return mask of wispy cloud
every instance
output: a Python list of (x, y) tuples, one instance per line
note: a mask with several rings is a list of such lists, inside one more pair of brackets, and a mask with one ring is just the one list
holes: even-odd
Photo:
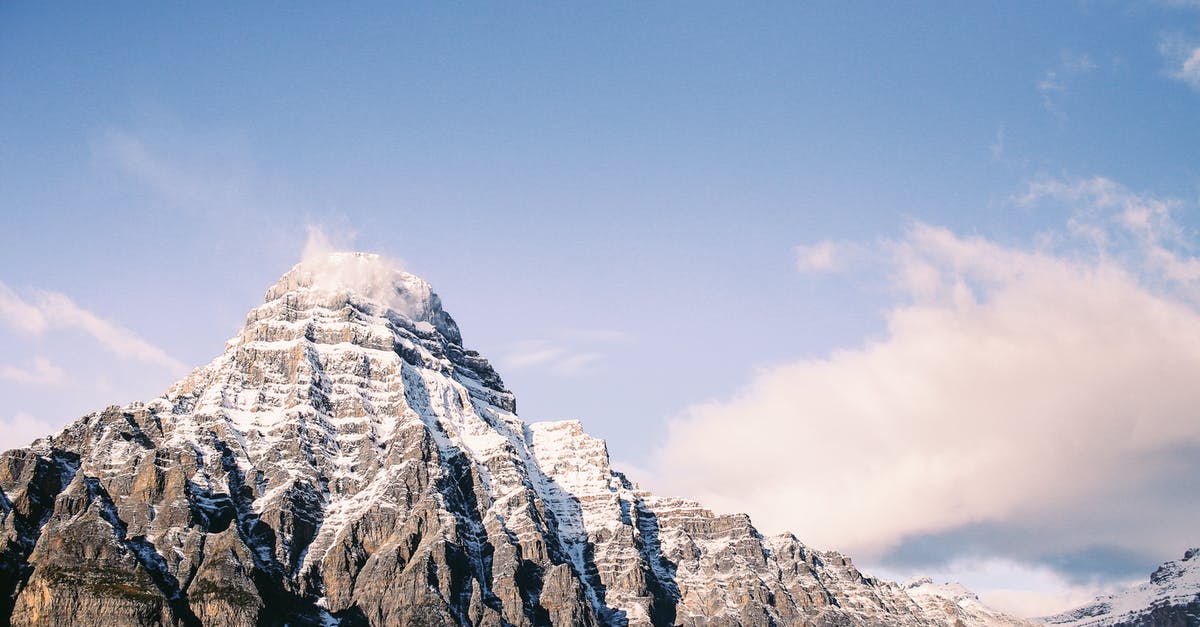
[(1177, 78), (1184, 81), (1194, 88), (1200, 89), (1200, 47), (1196, 47), (1191, 52), (1174, 75)]
[(631, 335), (627, 332), (613, 329), (580, 329), (568, 328), (559, 330), (554, 334), (565, 339), (589, 342), (604, 342), (623, 341), (631, 339)]
[(565, 344), (546, 340), (529, 340), (514, 344), (503, 354), (501, 361), (506, 369), (513, 370), (532, 369), (536, 368), (561, 376), (575, 376), (583, 373), (604, 357), (603, 353), (578, 350)]
[(1159, 49), (1170, 65), (1167, 71), (1168, 76), (1185, 84), (1196, 90), (1200, 91), (1200, 45), (1194, 40), (1190, 40), (1178, 34), (1173, 34), (1163, 37)]
[(838, 261), (837, 256), (838, 245), (829, 239), (810, 245), (798, 245), (794, 247), (794, 251), (797, 269), (802, 272), (822, 272), (834, 269)]
[(1004, 160), (1006, 148), (1006, 128), (1002, 125), (997, 130), (993, 141), (989, 146), (989, 151), (994, 162), (1000, 162)]
[(38, 335), (45, 331), (48, 326), (46, 318), (38, 307), (31, 305), (23, 300), (19, 295), (2, 282), (0, 282), (0, 319), (8, 326), (18, 332), (26, 334)]
[(587, 373), (607, 356), (602, 349), (604, 345), (629, 339), (629, 333), (610, 329), (561, 329), (551, 334), (554, 339), (538, 339), (522, 341), (511, 345), (502, 355), (500, 361), (506, 370), (536, 369), (558, 376), (570, 377)]
[(1043, 104), (1047, 110), (1056, 111), (1054, 100), (1055, 97), (1066, 92), (1066, 84), (1060, 79), (1058, 70), (1047, 70), (1037, 84), (1038, 90), (1042, 97)]
[(517, 369), (542, 365), (553, 362), (561, 358), (567, 352), (563, 347), (554, 345), (543, 340), (521, 342), (513, 345), (505, 355), (503, 359), (507, 367)]
[(587, 371), (592, 365), (601, 360), (605, 355), (601, 353), (578, 353), (565, 356), (550, 365), (551, 371), (562, 376), (573, 376), (581, 374)]
[(54, 426), (49, 423), (35, 418), (28, 413), (19, 412), (10, 416), (0, 416), (0, 451), (5, 451), (15, 448), (29, 445), (34, 440), (54, 431)]
[[(1040, 565), (1032, 565), (1002, 558), (989, 558), (983, 559), (967, 557), (956, 559), (940, 567), (920, 570), (921, 574), (937, 581), (957, 581), (978, 594), (984, 602), (990, 606), (1015, 616), (1029, 617), (1050, 615), (1068, 608), (1081, 606), (1100, 595), (1113, 593), (1128, 586), (1126, 581), (1109, 584), (1075, 582), (1067, 579), (1053, 569)], [(894, 579), (903, 580), (911, 576), (908, 572), (893, 571), (885, 567), (875, 574)]]
[(223, 231), (229, 236), (213, 240), (213, 247), (221, 251), (223, 259), (233, 255), (243, 259), (270, 250), (290, 252), (301, 232), (301, 224), (293, 218), (309, 213), (309, 203), (284, 183), (273, 179), (256, 164), (248, 142), (242, 133), (226, 129), (195, 129), (164, 121), (130, 128), (112, 127), (96, 132), (90, 142), (93, 161), (99, 171), (121, 182), (124, 189), (138, 189), (137, 202), (146, 204), (145, 209), (164, 212)]
[(1062, 98), (1069, 93), (1071, 82), (1078, 77), (1092, 72), (1098, 67), (1089, 55), (1067, 51), (1063, 51), (1057, 64), (1043, 73), (1037, 83), (1037, 89), (1041, 97), (1044, 108), (1057, 116), (1064, 117), (1065, 115), (1060, 105)]
[(0, 322), (15, 332), (31, 336), (38, 336), (51, 329), (74, 330), (88, 335), (107, 351), (119, 357), (167, 368), (177, 374), (188, 370), (184, 364), (161, 349), (140, 338), (136, 334), (81, 307), (64, 294), (50, 291), (33, 291), (31, 299), (25, 299), (0, 281)]
[(855, 242), (837, 241), (827, 239), (811, 244), (794, 245), (793, 250), (795, 266), (798, 271), (805, 274), (818, 274), (844, 271), (862, 263), (867, 253), (863, 246)]
[(156, 194), (171, 208), (195, 212), (217, 212), (224, 216), (239, 216), (243, 219), (259, 205), (259, 182), (239, 170), (242, 159), (237, 153), (243, 150), (228, 133), (208, 133), (202, 139), (184, 132), (166, 136), (132, 132), (126, 129), (110, 128), (96, 136), (92, 143), (93, 154), (102, 162)]
[(48, 360), (42, 357), (38, 357), (33, 360), (32, 368), (25, 369), (9, 365), (0, 365), (0, 380), (27, 385), (53, 385), (65, 382), (66, 378), (65, 371), (54, 365)]
[(158, 192), (178, 201), (193, 202), (204, 199), (212, 187), (199, 185), (179, 168), (155, 154), (141, 138), (122, 130), (110, 129), (99, 138), (97, 145), (98, 150), (111, 159), (118, 169), (142, 182)]
[(1008, 129), (1006, 125), (1002, 124), (997, 127), (990, 144), (988, 144), (987, 149), (993, 163), (999, 164), (1013, 168), (1024, 169), (1029, 165), (1028, 159), (1014, 154), (1010, 147), (1010, 138)]
[(1183, 209), (1182, 201), (1136, 193), (1110, 179), (1097, 177), (1069, 182), (1053, 179), (1033, 183), (1018, 202), (1028, 207), (1046, 201), (1065, 203), (1077, 208), (1067, 223), (1073, 236), (1086, 240), (1107, 255), (1122, 255), (1127, 265), (1135, 266), (1138, 271), (1165, 283), (1178, 294), (1200, 303), (1200, 261), (1193, 250), (1194, 233), (1187, 233), (1173, 217)]

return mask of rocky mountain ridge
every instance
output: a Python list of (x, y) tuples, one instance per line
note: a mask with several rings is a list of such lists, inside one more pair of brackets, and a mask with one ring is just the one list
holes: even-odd
[(1041, 619), (1045, 624), (1075, 627), (1147, 627), (1163, 625), (1178, 626), (1200, 625), (1200, 548), (1192, 548), (1186, 551), (1182, 559), (1166, 562), (1153, 572), (1148, 581), (1132, 589), (1100, 597), (1080, 608)]
[(428, 284), (372, 255), (341, 253), (294, 267), (271, 289), (221, 356), (174, 385), (159, 399), (91, 414), (30, 446), (0, 454), (0, 620), (16, 625), (89, 624), (154, 625), (1026, 625), (967, 599), (948, 598), (865, 576), (841, 554), (811, 549), (789, 534), (764, 538), (745, 515), (716, 515), (694, 502), (651, 495), (611, 468), (605, 443), (586, 434), (577, 421), (526, 424), (517, 417), (515, 399), (484, 357), (463, 347), (460, 331)]

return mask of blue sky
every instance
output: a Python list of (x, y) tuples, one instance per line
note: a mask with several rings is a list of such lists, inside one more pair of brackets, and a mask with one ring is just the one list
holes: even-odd
[[(1200, 10), (1186, 3), (1187, 2), (935, 3), (891, 7), (868, 3), (763, 4), (751, 10), (722, 3), (500, 6), (473, 4), (385, 5), (113, 5), (0, 4), (0, 229), (0, 389), (9, 447), (102, 406), (157, 395), (184, 370), (212, 359), (272, 282), (298, 259), (311, 225), (345, 246), (386, 253), (432, 282), (463, 329), (466, 341), (496, 362), (526, 419), (579, 418), (650, 485), (708, 497), (802, 536), (831, 525), (687, 482), (657, 462), (687, 454), (709, 460), (704, 425), (737, 423), (747, 389), (777, 390), (787, 407), (807, 407), (786, 395), (812, 381), (778, 378), (816, 364), (852, 381), (858, 361), (836, 357), (928, 337), (901, 325), (908, 307), (967, 315), (896, 276), (931, 264), (960, 278), (985, 308), (1066, 259), (1083, 277), (1116, 262), (1129, 284), (1097, 283), (1078, 297), (1114, 313), (1110, 325), (1143, 324), (1149, 295), (1196, 312), (1188, 266), (1200, 221)], [(1095, 485), (1084, 482), (1045, 495), (1058, 509), (1016, 497), (1006, 511), (981, 509), (948, 526), (914, 518), (909, 526), (829, 541), (895, 577), (924, 569), (996, 589), (998, 603), (1033, 612), (1139, 576), (1187, 547), (1118, 539), (1123, 532), (1184, 540), (1108, 510), (1109, 526), (1071, 547), (1037, 546), (1029, 525), (1069, 527), (1080, 517), (1096, 517)], [(1178, 495), (1180, 473), (1121, 470), (1141, 494)], [(1197, 444), (1189, 415), (1152, 424), (1185, 450)], [(1168, 220), (1143, 233), (1126, 218), (1139, 209)], [(1174, 517), (1193, 524), (1200, 505), (1192, 491)], [(965, 266), (943, 253), (953, 247), (994, 265)], [(1045, 319), (1084, 325), (1066, 302)], [(785, 426), (836, 418), (781, 412)], [(1005, 263), (1028, 269), (1020, 278), (993, 279)], [(1108, 233), (1103, 246), (1084, 236), (1080, 224)], [(1139, 468), (1142, 459), (1123, 449), (1107, 453)], [(870, 445), (850, 440), (835, 444), (872, 456)], [(1131, 380), (1157, 373), (1123, 370), (1110, 376)], [(767, 420), (758, 429), (801, 437)], [(823, 501), (806, 509), (836, 511), (843, 503)]]

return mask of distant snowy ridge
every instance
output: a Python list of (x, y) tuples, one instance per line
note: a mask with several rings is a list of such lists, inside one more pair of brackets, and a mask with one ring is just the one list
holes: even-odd
[(923, 608), (931, 612), (943, 610), (951, 603), (973, 620), (970, 624), (989, 625), (1029, 625), (1028, 621), (1012, 617), (989, 607), (980, 601), (976, 594), (959, 583), (948, 583), (936, 584), (930, 577), (920, 577), (909, 581), (904, 587), (906, 592)]
[(1182, 625), (1200, 625), (1200, 548), (1192, 548), (1185, 552), (1183, 559), (1164, 563), (1152, 574), (1149, 581), (1129, 590), (1096, 598), (1093, 602), (1074, 610), (1039, 619), (1047, 624), (1075, 627)]

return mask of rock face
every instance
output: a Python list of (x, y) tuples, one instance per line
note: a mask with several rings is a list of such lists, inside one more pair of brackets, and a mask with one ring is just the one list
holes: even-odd
[(1045, 624), (1078, 627), (1179, 627), (1200, 625), (1200, 548), (1192, 548), (1185, 552), (1183, 559), (1164, 563), (1151, 575), (1149, 581), (1127, 591), (1096, 598), (1092, 603), (1071, 611), (1041, 619)]
[(586, 435), (577, 421), (525, 425), (516, 415), (514, 398), (485, 359), (463, 346), (459, 329), (425, 282), (367, 254), (335, 254), (317, 264), (300, 264), (274, 285), (221, 356), (171, 387), (162, 398), (87, 415), (60, 432), (0, 456), (0, 621), (18, 625), (106, 624), (111, 625), (993, 625), (998, 613), (982, 615), (968, 603), (929, 600), (896, 584), (866, 577), (840, 554), (813, 550), (789, 535), (763, 538), (745, 515), (716, 515), (695, 503), (648, 494), (610, 467), (605, 442)]

